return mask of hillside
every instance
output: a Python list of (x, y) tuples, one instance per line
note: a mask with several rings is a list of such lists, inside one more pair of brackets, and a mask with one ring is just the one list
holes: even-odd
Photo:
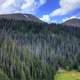
[[(5, 17), (4, 19), (1, 14), (0, 23), (0, 74), (3, 76), (0, 76), (0, 80), (2, 77), (2, 80), (39, 80), (54, 80), (54, 77), (56, 73), (59, 69), (60, 68), (67, 70), (75, 70), (80, 71), (80, 28), (78, 27), (68, 27), (67, 25), (65, 26), (61, 24), (49, 24), (42, 22), (33, 21), (31, 17), (31, 20), (23, 20), (26, 18), (23, 18), (18, 15), (17, 17), (15, 16), (16, 19), (13, 19), (13, 14), (12, 16), (10, 15), (11, 18), (10, 19)], [(8, 16), (9, 18), (9, 15)]]
[(69, 20), (63, 23), (63, 25), (71, 26), (76, 27), (80, 27), (80, 19), (73, 19)]
[(16, 13), (14, 14), (4, 14), (0, 15), (0, 19), (4, 18), (5, 19), (12, 20), (10, 19), (15, 20), (19, 20), (30, 21), (39, 22), (43, 22), (35, 16), (34, 16), (30, 14), (26, 14)]

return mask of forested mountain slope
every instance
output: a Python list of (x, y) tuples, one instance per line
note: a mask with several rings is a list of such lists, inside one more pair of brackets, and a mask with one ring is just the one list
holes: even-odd
[(80, 19), (79, 19), (73, 18), (75, 19), (71, 19), (63, 23), (64, 25), (76, 27), (80, 27)]
[(78, 27), (68, 27), (63, 25), (53, 24), (49, 24), (42, 22), (27, 21), (23, 20), (19, 20), (7, 19), (1, 18), (0, 21), (0, 74), (3, 76), (0, 76), (0, 79), (3, 80), (54, 80), (54, 75), (55, 75), (57, 70), (60, 68), (68, 70), (72, 70), (74, 69), (80, 71), (80, 28)]
[(28, 21), (39, 22), (43, 22), (35, 16), (31, 14), (23, 14), (19, 13), (15, 13), (13, 14), (8, 14), (4, 15), (6, 14), (1, 14), (0, 17), (0, 19), (4, 19), (3, 18), (8, 20), (12, 19), (13, 20), (17, 20), (22, 21), (20, 20)]

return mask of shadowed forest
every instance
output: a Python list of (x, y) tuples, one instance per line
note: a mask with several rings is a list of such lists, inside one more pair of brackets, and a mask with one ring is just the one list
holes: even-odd
[(29, 22), (12, 20), (0, 19), (0, 80), (54, 80), (54, 75), (55, 77), (56, 73), (59, 69), (63, 69), (71, 71), (71, 70), (75, 70), (80, 71), (80, 28), (75, 26), (76, 27), (70, 26), (64, 26), (61, 24), (50, 24), (39, 22)]

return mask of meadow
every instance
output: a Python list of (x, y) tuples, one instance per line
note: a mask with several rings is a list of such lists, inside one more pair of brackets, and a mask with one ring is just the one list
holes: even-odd
[(80, 80), (80, 72), (74, 71), (64, 71), (62, 72), (58, 72), (55, 77), (55, 80)]

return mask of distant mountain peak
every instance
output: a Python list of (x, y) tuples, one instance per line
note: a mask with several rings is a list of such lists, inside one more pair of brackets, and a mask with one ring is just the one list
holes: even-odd
[(80, 19), (73, 18), (75, 19), (71, 19), (63, 23), (63, 25), (71, 26), (76, 27), (80, 27)]
[(19, 13), (15, 13), (13, 14), (2, 14), (0, 15), (0, 19), (5, 18), (3, 19), (7, 19), (10, 20), (8, 19), (19, 20), (30, 21), (39, 22), (43, 22), (35, 16), (34, 16), (31, 14), (23, 14)]

